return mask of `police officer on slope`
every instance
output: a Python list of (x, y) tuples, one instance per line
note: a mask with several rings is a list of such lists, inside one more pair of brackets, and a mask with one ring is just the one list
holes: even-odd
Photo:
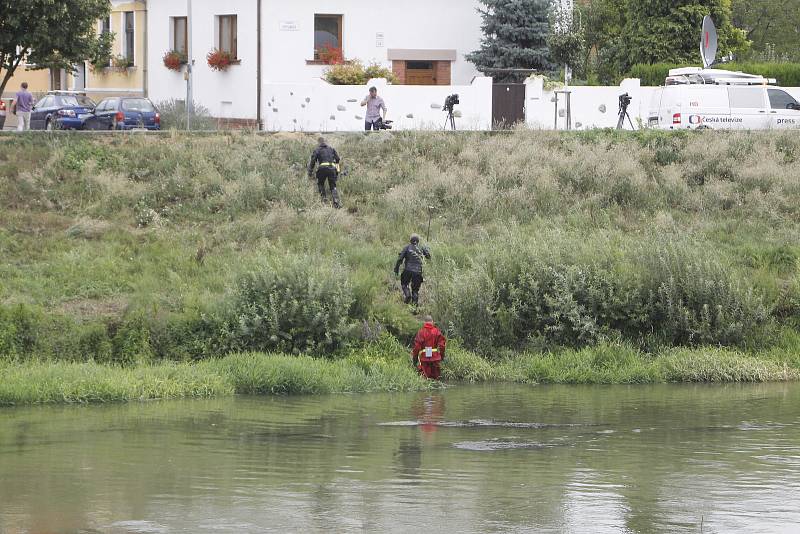
[[(430, 259), (431, 255), (428, 248), (419, 246), (420, 237), (416, 234), (411, 234), (410, 243), (400, 253), (394, 269), (395, 275), (400, 277), (402, 291), (404, 296), (404, 300), (406, 304), (412, 303), (418, 305), (419, 291), (421, 286), (424, 281), (423, 276), (423, 263), (425, 259)], [(402, 275), (399, 275), (399, 269), (402, 263), (405, 263)], [(409, 284), (412, 286), (409, 291)]]
[(312, 177), (315, 165), (319, 164), (316, 174), (319, 192), (323, 202), (327, 202), (325, 183), (327, 180), (331, 193), (334, 208), (341, 208), (341, 203), (337, 188), (340, 158), (335, 149), (327, 144), (325, 139), (321, 137), (318, 140), (318, 145), (311, 157), (308, 167), (308, 178)]

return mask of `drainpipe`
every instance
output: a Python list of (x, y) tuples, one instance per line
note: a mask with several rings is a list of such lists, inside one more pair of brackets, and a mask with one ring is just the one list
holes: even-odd
[(148, 97), (148, 30), (148, 20), (149, 22), (147, 0), (142, 0), (145, 8), (143, 14), (144, 21), (143, 42), (143, 68), (142, 75), (143, 93), (144, 97)]
[(257, 0), (257, 71), (256, 75), (257, 79), (257, 130), (262, 131), (262, 0)]

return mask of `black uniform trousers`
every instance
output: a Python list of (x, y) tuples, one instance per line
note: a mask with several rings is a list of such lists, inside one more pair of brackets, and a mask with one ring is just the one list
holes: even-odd
[(317, 175), (318, 190), (324, 202), (327, 198), (325, 187), (325, 183), (327, 180), (329, 186), (335, 207), (339, 207), (340, 203), (337, 187), (338, 172), (334, 167), (328, 166), (322, 166), (317, 169), (316, 177)]

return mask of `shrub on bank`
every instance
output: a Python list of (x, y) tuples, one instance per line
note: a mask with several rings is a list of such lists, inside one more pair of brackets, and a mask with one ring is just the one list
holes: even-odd
[(638, 344), (696, 345), (713, 344), (732, 346), (757, 345), (771, 324), (769, 313), (761, 297), (743, 282), (735, 271), (694, 252), (692, 243), (657, 243), (637, 250), (623, 251), (618, 259), (603, 260), (607, 253), (589, 245), (576, 244), (571, 254), (553, 255), (551, 243), (516, 242), (499, 241), (475, 256), (473, 264), (437, 285), (436, 312), (451, 333), (482, 354), (490, 356), (505, 347), (520, 349), (549, 346), (585, 347), (608, 339), (624, 338)]
[(354, 301), (346, 269), (336, 263), (316, 256), (287, 256), (272, 258), (260, 268), (243, 274), (237, 281), (226, 329), (228, 348), (233, 350), (281, 351), (295, 354), (314, 352), (330, 353), (344, 346), (354, 334), (355, 327), (350, 316), (350, 309)]

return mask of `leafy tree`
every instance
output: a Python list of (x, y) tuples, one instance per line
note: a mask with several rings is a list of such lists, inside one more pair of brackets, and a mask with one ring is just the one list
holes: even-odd
[(483, 18), (482, 28), (484, 35), (480, 49), (466, 55), (466, 59), (475, 65), (481, 71), (491, 74), (499, 81), (518, 81), (528, 76), (523, 73), (504, 72), (496, 69), (534, 69), (540, 71), (553, 72), (557, 66), (552, 62), (547, 44), (549, 29), (548, 17), (550, 0), (480, 0), (487, 8), (479, 10)]
[(751, 40), (753, 44), (753, 58), (772, 61), (779, 60), (785, 60), (796, 61), (800, 60), (800, 50), (797, 45), (800, 40), (800, 7), (797, 0), (760, 0), (756, 2), (749, 0), (733, 0), (733, 21), (736, 26), (745, 30), (747, 39)]
[(111, 7), (109, 0), (0, 0), (0, 71), (4, 74), (0, 83), (0, 95), (23, 60), (40, 68), (59, 68), (72, 69), (75, 63), (86, 60), (98, 62), (109, 59), (113, 34), (98, 35), (95, 28), (97, 20), (109, 15)]
[(719, 39), (719, 55), (744, 52), (749, 48), (745, 32), (732, 26), (731, 0), (625, 0), (627, 20), (622, 35), (624, 46), (623, 60), (626, 67), (639, 63), (674, 62), (699, 62), (699, 43), (703, 16), (711, 15), (717, 27)]
[(552, 4), (550, 15), (550, 31), (547, 41), (551, 56), (553, 61), (560, 65), (566, 65), (575, 70), (580, 71), (584, 65), (585, 55), (585, 33), (582, 23), (581, 11), (568, 8), (562, 3), (557, 1)]

